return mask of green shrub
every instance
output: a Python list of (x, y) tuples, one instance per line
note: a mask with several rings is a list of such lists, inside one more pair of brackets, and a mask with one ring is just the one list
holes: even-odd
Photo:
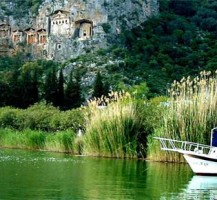
[(103, 23), (102, 25), (103, 29), (105, 32), (106, 33), (110, 33), (111, 29), (111, 28), (110, 24), (106, 23)]
[(56, 108), (42, 103), (40, 104), (36, 104), (24, 110), (7, 107), (0, 108), (0, 128), (12, 128), (18, 130), (26, 130), (24, 129), (38, 130), (50, 132), (61, 131), (65, 130), (70, 129), (75, 132), (77, 132), (79, 128), (84, 129), (84, 124), (83, 109), (75, 109), (67, 111), (60, 111)]
[(19, 126), (18, 114), (20, 110), (18, 109), (16, 109), (8, 107), (2, 107), (4, 108), (0, 108), (0, 127), (7, 128), (18, 128)]

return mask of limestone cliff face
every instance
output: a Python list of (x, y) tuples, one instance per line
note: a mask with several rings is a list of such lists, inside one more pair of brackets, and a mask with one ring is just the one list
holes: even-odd
[[(26, 12), (16, 16), (16, 4), (11, 3), (7, 3), (8, 1), (2, 2), (0, 13), (0, 53), (4, 52), (7, 48), (9, 53), (14, 52), (20, 48), (20, 44), (25, 47), (24, 49), (31, 52), (34, 57), (39, 58), (37, 57), (48, 59), (63, 60), (76, 57), (81, 54), (101, 48), (105, 48), (109, 46), (107, 38), (120, 33), (125, 29), (130, 29), (142, 23), (149, 17), (158, 13), (158, 4), (157, 0), (45, 0), (41, 0), (42, 2), (38, 9), (37, 15), (30, 9)], [(22, 9), (22, 6), (18, 8)]]

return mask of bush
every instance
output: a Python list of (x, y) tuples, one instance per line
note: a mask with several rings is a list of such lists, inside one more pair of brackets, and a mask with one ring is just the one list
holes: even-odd
[(18, 119), (18, 114), (20, 110), (18, 109), (16, 109), (8, 107), (2, 107), (4, 108), (0, 108), (0, 127), (5, 128), (18, 128), (20, 125), (20, 123)]
[(111, 28), (110, 24), (106, 23), (103, 23), (102, 26), (105, 33), (110, 33), (111, 29)]
[(0, 108), (0, 128), (11, 128), (19, 130), (29, 129), (34, 130), (38, 130), (50, 132), (61, 131), (65, 130), (70, 129), (74, 132), (77, 132), (79, 128), (84, 129), (84, 122), (83, 113), (82, 109), (75, 109), (67, 111), (60, 111), (56, 108), (43, 103), (39, 104), (36, 104), (29, 108), (24, 110), (7, 107)]

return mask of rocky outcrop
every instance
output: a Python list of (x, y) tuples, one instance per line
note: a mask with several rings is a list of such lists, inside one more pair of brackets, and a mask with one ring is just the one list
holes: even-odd
[[(44, 0), (40, 6), (37, 14), (33, 13), (30, 8), (29, 13), (24, 13), (18, 16), (16, 14), (16, 5), (4, 2), (4, 8), (1, 13), (3, 13), (0, 17), (0, 48), (4, 44), (5, 48), (12, 49), (19, 49), (20, 42), (21, 43), (31, 47), (31, 52), (34, 57), (39, 58), (37, 57), (48, 59), (63, 60), (76, 57), (87, 52), (94, 51), (100, 48), (105, 48), (109, 46), (107, 39), (108, 36), (119, 34), (126, 29), (130, 29), (140, 24), (149, 18), (149, 17), (158, 13), (158, 4), (157, 0), (74, 0)], [(6, 11), (10, 7), (11, 11), (8, 15)]]

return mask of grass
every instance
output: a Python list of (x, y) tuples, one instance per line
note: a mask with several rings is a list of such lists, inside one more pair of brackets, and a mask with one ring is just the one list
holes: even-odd
[(30, 130), (16, 131), (12, 129), (0, 129), (0, 147), (7, 148), (19, 148), (24, 149), (39, 150), (43, 150), (59, 152), (64, 152), (78, 154), (80, 149), (76, 149), (76, 139), (75, 141), (76, 135), (71, 131), (67, 131), (55, 133), (50, 133)]

